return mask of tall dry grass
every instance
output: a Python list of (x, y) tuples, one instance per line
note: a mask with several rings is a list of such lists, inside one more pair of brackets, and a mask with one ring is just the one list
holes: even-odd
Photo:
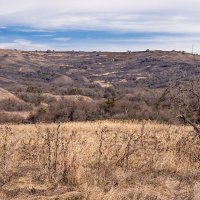
[(190, 127), (160, 124), (155, 122), (147, 121), (140, 122), (136, 121), (118, 121), (114, 122), (110, 121), (100, 121), (98, 122), (74, 122), (62, 124), (13, 125), (2, 125), (0, 128), (0, 153), (1, 157), (0, 180), (0, 199), (76, 199), (101, 200), (156, 199), (164, 200), (179, 199), (200, 199), (200, 193), (197, 187), (200, 185), (199, 170), (200, 146), (200, 140)]

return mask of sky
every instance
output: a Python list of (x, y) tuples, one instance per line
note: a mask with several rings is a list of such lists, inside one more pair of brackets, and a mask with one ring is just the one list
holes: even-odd
[(93, 51), (139, 51), (148, 49), (155, 50), (179, 50), (192, 52), (192, 45), (194, 53), (200, 53), (200, 1), (198, 0), (110, 0), (0, 0), (0, 48), (26, 50), (59, 50), (63, 51), (68, 50)]

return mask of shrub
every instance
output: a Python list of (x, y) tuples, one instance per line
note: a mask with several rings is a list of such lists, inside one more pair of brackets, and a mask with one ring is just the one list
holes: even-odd
[(24, 101), (20, 101), (13, 99), (4, 99), (6, 100), (1, 100), (0, 103), (0, 110), (9, 111), (7, 112), (18, 111), (28, 111), (32, 109), (32, 105), (28, 103), (22, 102)]

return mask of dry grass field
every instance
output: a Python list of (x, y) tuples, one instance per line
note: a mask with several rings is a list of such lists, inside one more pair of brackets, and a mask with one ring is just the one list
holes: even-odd
[(101, 121), (97, 122), (73, 122), (61, 124), (15, 125), (0, 125), (0, 153), (1, 157), (0, 176), (0, 200), (7, 200), (12, 199), (19, 200), (110, 200), (196, 200), (200, 199), (200, 175), (199, 171), (200, 145), (200, 140), (191, 127), (160, 124), (155, 122), (147, 121), (140, 122), (136, 121)]

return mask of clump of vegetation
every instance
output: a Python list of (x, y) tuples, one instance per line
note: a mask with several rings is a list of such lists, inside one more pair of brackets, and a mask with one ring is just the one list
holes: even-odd
[[(0, 110), (9, 112), (20, 111), (27, 111), (31, 113), (28, 119), (25, 119), (24, 122), (54, 122), (59, 120), (64, 121), (88, 121), (104, 119), (134, 119), (139, 120), (146, 119), (155, 120), (167, 123), (176, 124), (180, 122), (176, 118), (177, 115), (183, 114), (189, 118), (193, 122), (198, 124), (200, 121), (200, 111), (199, 80), (195, 79), (194, 81), (190, 81), (177, 85), (173, 84), (166, 88), (161, 90), (157, 90), (145, 89), (146, 90), (127, 89), (124, 91), (112, 88), (108, 88), (102, 91), (101, 98), (94, 99), (84, 96), (84, 90), (81, 96), (78, 88), (72, 88), (70, 94), (60, 96), (58, 95), (51, 95), (35, 92), (37, 93), (18, 92), (17, 96), (24, 101), (12, 99), (1, 100), (0, 105)], [(2, 122), (3, 122), (10, 117), (6, 117)], [(12, 122), (11, 118), (7, 121)]]
[(30, 103), (28, 103), (21, 101), (13, 99), (4, 99), (6, 100), (1, 100), (0, 103), (0, 110), (11, 112), (14, 111), (28, 111), (32, 110), (33, 107), (32, 106)]

